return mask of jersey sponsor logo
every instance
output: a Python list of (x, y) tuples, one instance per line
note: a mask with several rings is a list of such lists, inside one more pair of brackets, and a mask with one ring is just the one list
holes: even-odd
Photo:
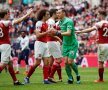
[(74, 55), (74, 51), (70, 51), (70, 53), (73, 57)]
[(71, 28), (73, 27), (69, 25), (68, 27), (67, 25), (67, 28)]

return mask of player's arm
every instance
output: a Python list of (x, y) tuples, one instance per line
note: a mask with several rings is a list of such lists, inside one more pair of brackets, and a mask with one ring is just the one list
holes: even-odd
[(66, 32), (61, 32), (61, 36), (70, 36), (71, 34), (71, 30), (67, 30)]
[(57, 36), (52, 36), (61, 43), (62, 43), (62, 40)]
[(14, 19), (12, 22), (13, 25), (19, 23), (25, 19), (25, 18), (31, 14), (33, 10), (31, 9), (29, 9), (26, 15), (23, 16), (17, 19)]
[(67, 23), (67, 27), (66, 30), (67, 28), (66, 32), (62, 32), (58, 31), (54, 34), (57, 36), (70, 36), (72, 31), (74, 30), (74, 25), (72, 21), (70, 19)]
[(48, 34), (48, 31), (40, 33), (40, 31), (38, 30), (33, 31), (35, 32), (37, 38), (40, 37), (44, 36), (44, 35)]
[(75, 32), (78, 34), (82, 33), (86, 33), (96, 30), (96, 27), (92, 27), (84, 30), (78, 31)]

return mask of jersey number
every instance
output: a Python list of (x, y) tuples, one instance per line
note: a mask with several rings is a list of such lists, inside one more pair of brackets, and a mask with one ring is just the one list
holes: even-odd
[(103, 35), (104, 37), (108, 37), (108, 28), (104, 28), (103, 31), (105, 31)]
[(0, 38), (2, 38), (4, 36), (2, 28), (0, 28)]

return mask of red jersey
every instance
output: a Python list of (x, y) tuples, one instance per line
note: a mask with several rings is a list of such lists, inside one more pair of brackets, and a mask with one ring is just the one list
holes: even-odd
[[(38, 21), (36, 24), (36, 31), (37, 29), (40, 33), (45, 32), (48, 30), (48, 24), (41, 21)], [(46, 42), (47, 42), (47, 35), (45, 35), (41, 37), (37, 37), (37, 41)]]
[(9, 27), (11, 24), (12, 26), (11, 21), (0, 21), (0, 44), (10, 44), (9, 29)]
[(103, 21), (96, 23), (96, 25), (95, 26), (98, 32), (98, 41), (96, 41), (100, 44), (108, 43), (108, 21)]

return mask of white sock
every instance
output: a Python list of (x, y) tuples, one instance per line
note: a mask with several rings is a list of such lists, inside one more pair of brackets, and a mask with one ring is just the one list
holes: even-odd
[(26, 71), (28, 71), (29, 67), (29, 65), (26, 65)]
[(17, 64), (16, 68), (17, 70), (18, 72), (19, 70), (20, 64)]

